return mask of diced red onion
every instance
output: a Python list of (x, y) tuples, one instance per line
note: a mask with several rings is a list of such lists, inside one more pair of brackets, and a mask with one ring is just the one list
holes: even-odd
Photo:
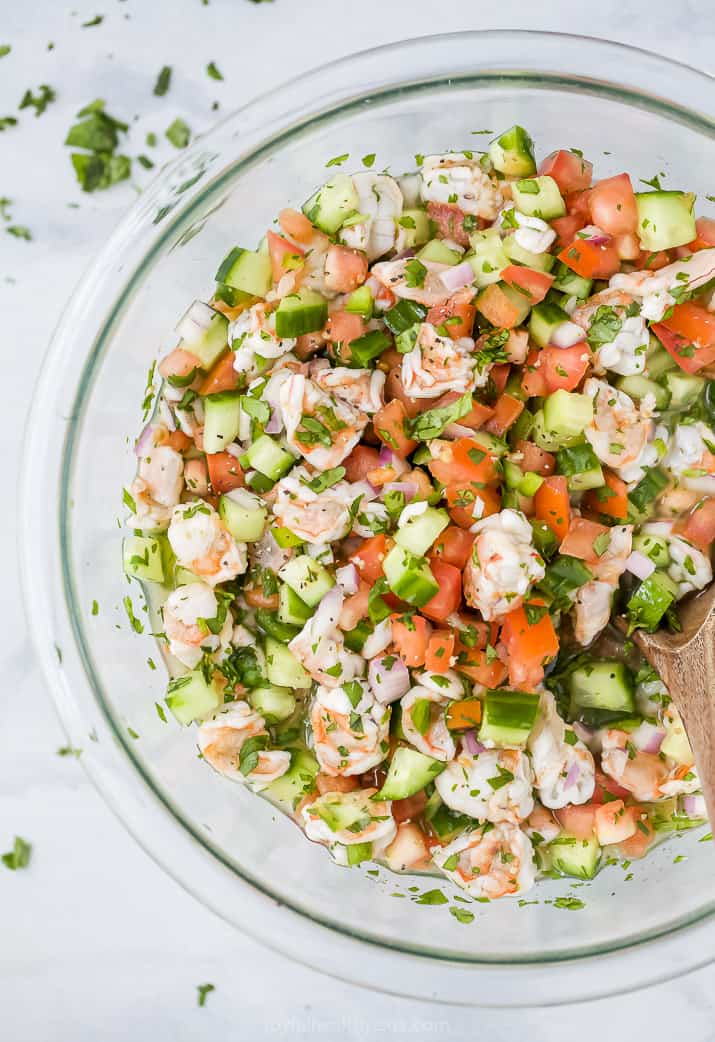
[(457, 439), (465, 437), (472, 437), (474, 433), (472, 429), (458, 423), (452, 423), (445, 428), (443, 435), (448, 439)]
[(316, 635), (324, 635), (336, 627), (340, 614), (344, 598), (341, 588), (336, 585), (323, 596), (311, 621), (311, 630)]
[(224, 451), (228, 453), (237, 459), (241, 457), (244, 453), (240, 446), (237, 443), (233, 442), (227, 445), (226, 444)]
[(174, 415), (166, 399), (162, 397), (159, 402), (158, 407), (158, 411), (161, 418), (170, 432), (173, 432), (177, 429)]
[(176, 327), (176, 331), (183, 340), (190, 344), (202, 337), (216, 313), (210, 306), (199, 300), (195, 300), (180, 320)]
[(363, 657), (367, 659), (371, 659), (378, 655), (386, 649), (392, 640), (392, 625), (390, 619), (387, 618), (376, 625), (372, 633), (367, 638), (363, 647), (362, 652)]
[(363, 502), (370, 502), (376, 499), (380, 492), (366, 480), (352, 483), (351, 492), (351, 496), (356, 497), (362, 495), (363, 499)]
[(403, 458), (396, 454), (390, 447), (383, 444), (380, 449), (379, 454), (379, 462), (382, 467), (391, 467), (395, 472), (397, 476), (407, 472), (410, 468)]
[(644, 720), (639, 726), (631, 735), (631, 740), (635, 748), (641, 751), (654, 754), (659, 753), (661, 745), (665, 737), (666, 733), (664, 729)]
[(685, 814), (690, 818), (700, 819), (699, 818), (707, 819), (708, 815), (704, 796), (700, 793), (683, 795), (681, 798), (682, 808)]
[(269, 419), (264, 428), (265, 433), (272, 435), (279, 434), (283, 429), (283, 422), (280, 410), (275, 407), (271, 409), (271, 413)]
[(603, 230), (593, 225), (588, 225), (582, 229), (578, 234), (579, 238), (586, 240), (597, 246), (604, 245), (610, 241), (610, 236), (606, 235)]
[(359, 574), (357, 568), (354, 564), (350, 563), (341, 567), (336, 570), (336, 579), (338, 584), (346, 595), (352, 595), (358, 592), (359, 580)]
[(602, 246), (608, 244), (610, 241), (610, 237), (603, 234), (590, 236), (587, 240), (596, 246)]
[(580, 774), (580, 768), (578, 762), (573, 762), (570, 767), (565, 780), (565, 787), (569, 788), (576, 784)]
[(655, 570), (655, 565), (651, 559), (639, 551), (635, 550), (628, 557), (625, 564), (625, 568), (639, 579), (644, 580), (648, 578)]
[(145, 457), (147, 450), (153, 447), (154, 443), (154, 434), (155, 428), (153, 424), (147, 424), (137, 440), (135, 447), (135, 453), (138, 458)]
[(399, 699), (409, 690), (410, 686), (409, 672), (403, 660), (396, 656), (390, 656), (391, 661), (389, 669), (383, 663), (385, 656), (378, 656), (370, 661), (368, 669), (368, 679), (369, 685), (377, 701), (382, 705), (386, 705)]
[(588, 728), (579, 721), (574, 721), (571, 726), (578, 739), (588, 745), (593, 737), (593, 730)]
[(475, 730), (468, 730), (462, 737), (462, 742), (463, 746), (469, 755), (476, 756), (485, 751), (486, 748), (477, 738)]
[(415, 250), (412, 248), (403, 251), (395, 256), (394, 259), (395, 261), (405, 259), (409, 259), (415, 256)]
[(450, 267), (439, 273), (439, 277), (445, 287), (450, 293), (455, 292), (464, 287), (471, 285), (475, 278), (474, 271), (470, 262), (465, 261)]
[(405, 500), (408, 502), (412, 500), (417, 494), (418, 490), (416, 483), (410, 482), (388, 482), (383, 487), (383, 492), (402, 492), (405, 496)]
[(552, 345), (564, 349), (569, 348), (586, 339), (585, 331), (581, 327), (575, 323), (570, 321), (564, 321), (557, 326), (552, 333), (549, 342)]

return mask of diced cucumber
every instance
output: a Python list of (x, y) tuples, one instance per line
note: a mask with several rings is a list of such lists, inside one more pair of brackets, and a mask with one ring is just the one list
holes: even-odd
[(621, 662), (613, 660), (593, 660), (592, 662), (577, 669), (571, 674), (569, 683), (571, 696), (570, 711), (571, 717), (584, 719), (584, 710), (589, 717), (591, 711), (596, 711), (595, 720), (602, 711), (615, 716), (626, 716), (634, 712), (634, 689), (632, 675), (626, 666)]
[(694, 374), (686, 373), (678, 368), (667, 371), (663, 379), (665, 386), (670, 393), (670, 407), (675, 408), (683, 408), (689, 406), (698, 398), (704, 387), (706, 382), (704, 378)]
[(545, 576), (537, 585), (538, 591), (547, 598), (554, 610), (565, 611), (572, 607), (572, 593), (593, 578), (592, 573), (585, 563), (579, 559), (565, 555), (557, 554), (547, 566)]
[(466, 815), (455, 812), (449, 809), (445, 804), (441, 804), (429, 820), (430, 828), (445, 845), (467, 829), (474, 826), (474, 819)]
[(222, 691), (213, 680), (207, 682), (202, 669), (195, 669), (184, 675), (174, 678), (169, 682), (165, 702), (179, 723), (185, 725), (201, 720), (223, 703)]
[(633, 550), (636, 550), (648, 557), (657, 567), (667, 567), (671, 560), (667, 540), (661, 537), (655, 535), (644, 533), (639, 533), (633, 537)]
[(174, 583), (175, 587), (186, 585), (203, 581), (200, 576), (181, 566), (176, 566), (174, 573)]
[(385, 557), (383, 564), (383, 570), (391, 591), (411, 605), (421, 607), (428, 603), (439, 591), (439, 585), (434, 578), (426, 559), (417, 556), (396, 544)]
[(504, 174), (508, 177), (526, 177), (536, 173), (536, 164), (534, 154), (534, 143), (527, 131), (519, 125), (514, 125), (490, 143), (488, 153), (494, 169)]
[(535, 444), (546, 451), (553, 453), (557, 452), (563, 444), (568, 444), (569, 439), (562, 440), (558, 438), (551, 432), (546, 430), (543, 409), (539, 409), (534, 415), (532, 431), (532, 437)]
[(394, 752), (385, 781), (377, 796), (382, 799), (389, 800), (405, 799), (421, 790), (446, 768), (446, 764), (405, 746), (400, 746)]
[(595, 878), (599, 863), (601, 851), (595, 835), (591, 838), (586, 839), (578, 838), (567, 833), (563, 832), (549, 844), (552, 868), (564, 875), (586, 880)]
[(271, 264), (269, 255), (236, 247), (229, 252), (221, 264), (215, 276), (216, 282), (241, 291), (252, 296), (264, 298), (271, 286), (272, 281)]
[(554, 532), (545, 522), (531, 518), (530, 523), (533, 534), (532, 541), (535, 548), (542, 558), (549, 559), (553, 556), (557, 549), (559, 544), (558, 539)]
[(234, 288), (222, 283), (217, 283), (215, 288), (214, 295), (215, 300), (224, 302), (231, 307), (236, 307), (249, 304), (255, 301), (256, 297), (253, 295)]
[(155, 538), (148, 536), (127, 536), (123, 542), (123, 561), (124, 571), (127, 576), (143, 581), (163, 583), (165, 576), (160, 542)]
[(531, 307), (531, 297), (513, 286), (500, 282), (499, 287), (509, 301), (517, 310), (517, 314), (514, 323), (515, 326), (522, 325), (529, 314)]
[(593, 281), (578, 275), (560, 261), (552, 271), (555, 277), (552, 288), (569, 295), (584, 300), (591, 294)]
[(410, 516), (405, 523), (401, 525), (395, 535), (395, 542), (418, 556), (423, 556), (433, 544), (442, 531), (448, 526), (450, 519), (446, 510), (428, 507), (420, 514)]
[(307, 555), (299, 555), (286, 562), (278, 571), (279, 578), (290, 587), (299, 598), (308, 606), (315, 607), (326, 593), (335, 585), (335, 579), (322, 564)]
[(278, 618), (285, 623), (302, 627), (313, 614), (313, 608), (306, 604), (287, 583), (281, 583), (279, 589), (279, 605), (277, 611)]
[(627, 613), (630, 623), (630, 629), (641, 628), (653, 633), (658, 627), (665, 613), (678, 596), (678, 588), (665, 572), (655, 571), (642, 582), (627, 602)]
[(469, 237), (473, 252), (463, 258), (471, 264), (475, 276), (474, 281), (477, 287), (481, 289), (500, 280), (501, 271), (509, 265), (509, 258), (505, 252), (499, 230), (495, 228), (490, 228), (485, 230), (471, 233)]
[(558, 306), (543, 302), (532, 307), (529, 325), (529, 334), (532, 340), (539, 346), (543, 348), (547, 346), (555, 329), (563, 323), (569, 321), (569, 315)]
[(559, 449), (557, 456), (557, 473), (567, 477), (569, 490), (574, 491), (582, 491), (603, 486), (605, 481), (600, 463), (591, 445), (587, 441), (572, 446)]
[(693, 753), (684, 727), (680, 719), (666, 721), (666, 736), (661, 745), (659, 752), (681, 764), (691, 766), (694, 761)]
[(290, 689), (271, 685), (257, 688), (251, 690), (248, 699), (253, 708), (261, 715), (269, 726), (283, 721), (291, 717), (296, 708), (296, 699)]
[(621, 376), (615, 383), (617, 388), (629, 395), (632, 399), (639, 400), (643, 399), (647, 394), (651, 394), (655, 399), (655, 405), (658, 410), (663, 410), (668, 408), (671, 398), (671, 393), (668, 388), (641, 375)]
[(276, 333), (279, 338), (295, 338), (308, 333), (322, 329), (326, 324), (328, 317), (327, 300), (315, 291), (307, 289), (301, 289), (282, 299), (275, 313), (275, 323)]
[(223, 452), (237, 437), (239, 432), (241, 411), (240, 396), (239, 391), (224, 391), (204, 397), (204, 430), (203, 435), (204, 451), (209, 454)]
[(384, 313), (384, 320), (388, 329), (397, 336), (423, 321), (427, 315), (428, 309), (418, 302), (405, 299), (399, 299), (392, 307)]
[(534, 253), (520, 246), (514, 234), (506, 237), (503, 241), (503, 249), (511, 262), (544, 272), (548, 272), (552, 269), (555, 259), (549, 252), (539, 253)]
[(272, 534), (276, 542), (281, 549), (290, 548), (294, 548), (302, 545), (304, 540), (288, 529), (281, 526), (271, 528)]
[(497, 746), (521, 746), (525, 745), (536, 719), (539, 702), (539, 695), (518, 691), (500, 690), (488, 690), (484, 702), (483, 718), (479, 732), (479, 738), (482, 743), (493, 743)]
[(628, 511), (629, 521), (636, 523), (641, 523), (647, 519), (650, 514), (653, 504), (668, 485), (669, 480), (665, 473), (655, 466), (647, 470), (640, 482), (628, 494)]
[(547, 175), (541, 175), (512, 183), (512, 197), (518, 211), (528, 216), (535, 216), (547, 221), (566, 215), (566, 207), (556, 182), (553, 178)]
[(290, 470), (295, 461), (291, 453), (282, 448), (274, 439), (264, 434), (259, 437), (249, 448), (246, 455), (249, 466), (272, 481), (276, 481)]
[(359, 314), (367, 320), (372, 317), (373, 309), (373, 297), (370, 288), (366, 285), (364, 285), (350, 293), (345, 304), (345, 310), (351, 313)]
[(198, 358), (203, 369), (208, 370), (228, 347), (228, 318), (201, 301), (195, 300), (178, 324), (176, 330), (181, 337), (181, 345)]
[(654, 337), (651, 337), (651, 345), (647, 351), (646, 358), (646, 372), (649, 378), (654, 381), (657, 380), (666, 372), (677, 367), (677, 364), (670, 354), (664, 349)]
[(515, 490), (525, 496), (533, 496), (544, 481), (542, 476), (533, 472), (523, 472), (520, 467), (506, 459), (504, 462), (504, 477), (507, 487)]
[(345, 646), (348, 650), (361, 653), (367, 639), (374, 630), (374, 624), (368, 619), (364, 619), (359, 621), (353, 629), (345, 632), (344, 637)]
[(287, 644), (300, 632), (301, 626), (284, 622), (279, 618), (277, 613), (265, 608), (259, 608), (255, 610), (256, 624), (263, 633), (273, 638), (283, 644)]
[(313, 224), (329, 235), (335, 235), (347, 218), (358, 211), (359, 200), (351, 177), (346, 174), (338, 174), (316, 191), (303, 206), (303, 212)]
[(367, 368), (370, 362), (392, 346), (392, 341), (382, 330), (374, 329), (351, 341), (349, 346), (350, 354), (350, 367)]
[(244, 489), (235, 489), (221, 496), (219, 502), (219, 514), (229, 531), (238, 542), (251, 542), (259, 540), (264, 534), (267, 517), (267, 510), (261, 499)]
[(317, 760), (313, 754), (307, 750), (294, 748), (291, 752), (291, 763), (288, 771), (269, 785), (264, 792), (278, 802), (284, 803), (293, 808), (304, 796), (313, 791), (315, 778), (320, 769)]
[(371, 860), (373, 856), (373, 845), (370, 841), (365, 843), (352, 844), (345, 846), (346, 859), (348, 867), (353, 867), (358, 865), (365, 861)]
[(477, 430), (472, 433), (471, 438), (479, 445), (493, 455), (499, 458), (506, 455), (509, 451), (509, 446), (501, 439), (487, 431), (481, 430)]
[(679, 191), (662, 191), (661, 190), (635, 194), (638, 213), (637, 233), (644, 250), (655, 252), (669, 249), (689, 243), (696, 237), (695, 219), (693, 213), (694, 198), (692, 194)]
[(593, 416), (593, 400), (588, 396), (559, 389), (546, 398), (544, 404), (544, 427), (558, 441), (563, 445), (571, 439), (580, 436), (591, 421)]
[(451, 265), (455, 265), (461, 261), (462, 255), (459, 251), (449, 248), (442, 240), (436, 239), (432, 239), (423, 246), (416, 255), (420, 260)]
[(271, 637), (266, 637), (265, 643), (266, 669), (267, 678), (270, 684), (280, 687), (306, 689), (310, 687), (312, 683), (311, 677), (287, 646)]
[(426, 211), (419, 209), (405, 209), (400, 216), (396, 219), (396, 223), (401, 231), (404, 243), (404, 249), (411, 249), (426, 243), (430, 238), (432, 231), (431, 222)]

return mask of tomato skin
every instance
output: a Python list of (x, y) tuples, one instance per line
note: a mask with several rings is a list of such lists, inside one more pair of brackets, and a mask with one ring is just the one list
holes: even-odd
[(544, 397), (548, 392), (545, 373), (542, 367), (542, 357), (543, 351), (533, 350), (528, 354), (522, 374), (521, 383), (521, 390), (529, 397)]
[(686, 373), (694, 374), (715, 360), (715, 315), (693, 302), (686, 302), (674, 306), (669, 317), (655, 324), (651, 328), (669, 354)]
[(235, 352), (229, 352), (218, 360), (207, 374), (199, 387), (199, 394), (205, 396), (223, 391), (236, 389), (238, 382), (238, 373), (234, 370)]
[(600, 559), (594, 548), (594, 543), (599, 537), (609, 533), (608, 527), (599, 523), (575, 515), (571, 520), (568, 531), (559, 548), (560, 552), (566, 555), (580, 559), (586, 562), (595, 563)]
[[(461, 426), (469, 427), (473, 430), (480, 430), (488, 420), (494, 415), (494, 408), (473, 400), (471, 411), (458, 421)], [(446, 393), (434, 402), (434, 408), (440, 408), (454, 402), (462, 396), (457, 392), (451, 391)]]
[(630, 262), (637, 261), (641, 253), (640, 242), (637, 236), (633, 232), (614, 236), (614, 242), (619, 256), (621, 260), (626, 260)]
[(368, 264), (366, 255), (362, 252), (343, 245), (332, 244), (327, 253), (325, 263), (325, 283), (327, 288), (338, 293), (351, 293), (365, 282), (368, 272)]
[(408, 416), (405, 407), (401, 401), (395, 398), (382, 407), (373, 417), (373, 428), (378, 438), (400, 456), (405, 457), (412, 452), (418, 443), (406, 434), (406, 423)]
[[(448, 504), (449, 513), (453, 522), (464, 529), (470, 528), (477, 520), (499, 512), (501, 508), (501, 495), (497, 490), (487, 487), (482, 487), (482, 483), (464, 481), (448, 484), (443, 491)], [(478, 518), (474, 513), (477, 502), (481, 503), (481, 511)]]
[(195, 371), (202, 369), (201, 361), (192, 353), (182, 348), (177, 347), (164, 358), (163, 358), (158, 367), (158, 371), (161, 376), (166, 379), (171, 376), (185, 378)]
[(523, 290), (528, 297), (532, 305), (541, 302), (546, 296), (554, 281), (554, 277), (544, 272), (537, 271), (520, 265), (510, 265), (501, 272), (501, 280), (513, 287)]
[(493, 283), (482, 290), (478, 299), (478, 310), (494, 327), (505, 329), (511, 329), (519, 324), (520, 311), (502, 290), (498, 283)]
[(524, 409), (524, 402), (508, 394), (502, 394), (497, 400), (494, 409), (494, 414), (485, 425), (485, 429), (498, 437), (502, 437), (516, 421)]
[(576, 238), (558, 254), (558, 259), (568, 267), (582, 277), (590, 279), (597, 278), (609, 278), (620, 270), (620, 259), (617, 248), (612, 239), (604, 244), (597, 245), (592, 240)]
[(583, 507), (592, 513), (605, 515), (616, 520), (626, 522), (628, 514), (627, 484), (611, 471), (604, 469), (605, 488), (593, 489), (587, 492), (582, 501)]
[(579, 839), (591, 839), (595, 832), (595, 816), (597, 805), (591, 804), (584, 804), (561, 808), (553, 812), (565, 831)]
[(592, 163), (567, 150), (557, 150), (548, 155), (539, 166), (539, 174), (551, 176), (557, 184), (562, 195), (588, 189), (591, 183), (593, 168)]
[(546, 384), (546, 390), (549, 394), (559, 389), (573, 391), (581, 382), (587, 373), (591, 363), (591, 353), (587, 343), (583, 341), (568, 348), (560, 348), (552, 346), (548, 346), (541, 351), (540, 365)]
[(209, 478), (213, 491), (217, 494), (228, 492), (234, 489), (244, 487), (244, 476), (243, 471), (236, 457), (227, 452), (206, 454)]
[(438, 559), (433, 559), (430, 565), (432, 573), (440, 588), (439, 592), (425, 605), (421, 609), (422, 613), (433, 621), (442, 622), (453, 612), (457, 610), (461, 602), (462, 594), (462, 578), (461, 571), (454, 566)]
[(498, 485), (500, 481), (496, 458), (488, 452), (475, 440), (466, 437), (455, 440), (443, 458), (433, 459), (428, 462), (428, 468), (435, 479), (446, 485), (455, 482), (479, 482), (485, 485)]
[(298, 242), (306, 244), (310, 242), (317, 233), (317, 231), (305, 215), (291, 208), (287, 208), (280, 211), (278, 218), (280, 227), (284, 233), (294, 239)]
[(572, 192), (566, 197), (565, 202), (568, 216), (572, 217), (577, 216), (583, 220), (582, 228), (585, 224), (591, 223), (591, 212), (590, 205), (591, 193), (589, 189)]
[(428, 798), (425, 790), (421, 790), (411, 796), (401, 800), (393, 800), (391, 806), (392, 815), (397, 824), (412, 820), (420, 815), (426, 806)]
[(283, 238), (270, 229), (266, 233), (266, 238), (271, 265), (273, 283), (277, 283), (290, 269), (290, 263), (297, 264), (304, 255), (304, 251), (299, 247)]
[(402, 615), (391, 615), (392, 640), (397, 653), (409, 668), (414, 668), (424, 664), (428, 644), (432, 629), (431, 624), (420, 615), (410, 614), (409, 628), (402, 620)]
[(451, 667), (451, 659), (454, 653), (455, 638), (452, 632), (445, 630), (440, 630), (433, 633), (429, 640), (425, 658), (425, 667), (428, 671), (440, 674), (446, 673)]
[(684, 535), (687, 540), (693, 543), (706, 553), (715, 539), (715, 498), (708, 498), (696, 507), (687, 520), (684, 530)]
[(346, 472), (345, 477), (348, 482), (355, 482), (366, 480), (367, 474), (381, 466), (378, 449), (359, 443), (343, 461)]
[(646, 812), (643, 808), (637, 806), (628, 809), (637, 813), (636, 829), (631, 837), (620, 842), (619, 851), (622, 857), (632, 859), (642, 858), (647, 852), (655, 837), (655, 832)]
[(601, 770), (596, 768), (595, 790), (590, 803), (599, 805), (607, 802), (609, 798), (621, 799), (624, 800), (630, 796), (630, 792), (618, 784), (614, 779), (607, 775)]
[(572, 242), (576, 235), (586, 224), (588, 221), (578, 214), (572, 215), (570, 215), (554, 219), (549, 223), (556, 233), (557, 237), (555, 245), (560, 249), (564, 248)]
[(364, 334), (366, 330), (366, 324), (362, 316), (342, 310), (336, 310), (331, 313), (325, 328), (325, 336), (333, 343), (347, 345)]
[(359, 571), (361, 579), (372, 585), (380, 579), (383, 573), (383, 561), (388, 551), (387, 540), (384, 534), (380, 533), (365, 540), (350, 556), (350, 561), (355, 564)]
[(519, 465), (523, 471), (548, 476), (554, 473), (556, 462), (556, 457), (533, 443), (525, 440), (518, 440), (514, 450), (523, 457)]
[(458, 319), (459, 321), (450, 322), (446, 327), (448, 335), (455, 341), (463, 337), (472, 335), (476, 310), (472, 302), (474, 295), (472, 289), (466, 288), (456, 293), (446, 301), (431, 307), (428, 312), (425, 321), (437, 327), (450, 319)]
[(626, 172), (598, 182), (590, 192), (590, 210), (593, 224), (610, 235), (618, 236), (637, 232), (638, 216), (636, 201), (630, 177)]
[(553, 476), (547, 478), (536, 492), (534, 498), (535, 516), (549, 526), (560, 542), (565, 538), (569, 528), (571, 512), (566, 478), (562, 476)]
[(430, 201), (427, 206), (428, 217), (437, 225), (437, 238), (444, 239), (449, 239), (464, 247), (469, 246), (469, 236), (463, 225), (466, 214), (457, 204)]
[[(559, 643), (552, 621), (548, 613), (544, 614), (537, 622), (530, 624), (524, 605), (506, 614), (503, 620), (500, 638), (506, 649), (508, 656), (509, 682), (515, 687), (526, 685), (530, 690), (544, 679), (544, 664), (558, 653)], [(531, 604), (541, 603), (532, 599)]]
[(507, 668), (498, 658), (487, 661), (487, 651), (476, 648), (461, 648), (458, 657), (458, 662), (455, 668), (475, 682), (490, 688), (498, 687), (507, 677)]
[(450, 524), (437, 539), (430, 552), (430, 557), (438, 559), (456, 567), (461, 570), (466, 566), (474, 543), (475, 535), (454, 524)]
[(715, 246), (715, 220), (705, 217), (701, 217), (696, 220), (696, 238), (685, 247), (687, 254)]

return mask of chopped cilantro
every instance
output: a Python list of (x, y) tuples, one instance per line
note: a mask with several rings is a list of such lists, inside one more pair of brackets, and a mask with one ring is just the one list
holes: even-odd
[(2, 132), (9, 128), (17, 125), (18, 121), (15, 117), (11, 116), (7, 116), (5, 117), (0, 117), (0, 132)]
[(68, 745), (58, 748), (57, 753), (58, 756), (63, 757), (73, 756), (78, 759), (82, 753), (82, 749)]
[(159, 73), (153, 90), (154, 96), (162, 96), (166, 95), (170, 87), (172, 72), (172, 67), (168, 66), (163, 66)]
[(452, 906), (449, 910), (451, 915), (459, 922), (463, 924), (468, 924), (474, 921), (475, 918), (474, 913), (467, 909), (463, 909), (457, 906)]
[(22, 239), (27, 241), (31, 241), (32, 237), (30, 230), (27, 227), (18, 225), (10, 225), (5, 228), (7, 233), (17, 238)]
[(199, 1007), (204, 1007), (206, 1004), (206, 1000), (208, 995), (215, 990), (215, 985), (209, 983), (197, 985), (197, 1003)]
[(100, 25), (104, 19), (104, 15), (97, 15), (93, 18), (85, 22), (81, 23), (81, 28), (85, 28), (94, 27)]
[(579, 910), (584, 908), (585, 906), (584, 902), (579, 899), (571, 897), (559, 897), (554, 900), (553, 907), (570, 910)]
[(38, 92), (36, 96), (31, 89), (26, 90), (18, 106), (20, 110), (30, 107), (34, 108), (36, 117), (38, 117), (44, 113), (49, 104), (56, 100), (56, 93), (54, 89), (46, 84), (43, 84), (38, 87)]
[(427, 268), (417, 258), (413, 258), (407, 262), (405, 270), (406, 285), (409, 289), (423, 287), (427, 273)]
[(376, 155), (375, 153), (370, 153), (363, 156), (361, 161), (364, 166), (368, 168), (372, 167), (375, 161)]
[(326, 168), (342, 165), (349, 157), (349, 153), (345, 153), (334, 157), (330, 159), (326, 162)]
[(14, 840), (13, 848), (10, 852), (3, 854), (1, 859), (4, 865), (9, 869), (13, 871), (27, 867), (29, 863), (32, 849), (31, 844), (17, 835)]
[(10, 53), (12, 49), (11, 45), (0, 45), (0, 58), (4, 57)]
[(165, 132), (165, 136), (176, 148), (181, 149), (188, 146), (191, 136), (191, 131), (187, 124), (180, 118), (176, 118)]
[(415, 903), (423, 905), (442, 905), (448, 903), (448, 899), (440, 889), (433, 889), (428, 891), (423, 892), (419, 897), (415, 898)]
[(220, 81), (224, 79), (222, 74), (215, 63), (216, 62), (210, 61), (206, 68), (207, 75), (213, 79)]

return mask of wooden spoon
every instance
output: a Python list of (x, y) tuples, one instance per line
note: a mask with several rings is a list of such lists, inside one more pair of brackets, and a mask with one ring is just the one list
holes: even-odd
[(680, 603), (678, 610), (683, 632), (677, 633), (635, 631), (632, 638), (650, 664), (660, 675), (682, 718), (694, 755), (710, 820), (715, 825), (715, 582), (711, 584), (705, 591)]

